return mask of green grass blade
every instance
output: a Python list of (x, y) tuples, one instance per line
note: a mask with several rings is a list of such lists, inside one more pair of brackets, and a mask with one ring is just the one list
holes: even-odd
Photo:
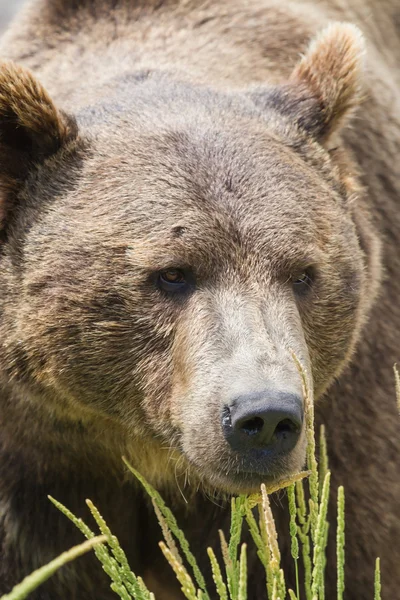
[(279, 569), (278, 586), (278, 593), (280, 598), (285, 599), (286, 597), (286, 586), (284, 573), (283, 569)]
[(263, 540), (256, 520), (254, 516), (250, 507), (246, 507), (246, 512), (245, 516), (248, 527), (253, 540), (257, 548), (257, 554), (261, 562), (267, 571), (268, 559), (267, 546)]
[(294, 561), (295, 566), (296, 588), (296, 593), (299, 598), (300, 593), (299, 578), (298, 568), (299, 548), (297, 533), (296, 515), (297, 515), (296, 499), (295, 484), (288, 487), (288, 500), (290, 520), (290, 527), (289, 525), (291, 540), (291, 554)]
[(295, 482), (296, 494), (297, 516), (300, 526), (304, 526), (306, 522), (306, 515), (307, 511), (305, 499), (304, 494), (304, 485), (302, 480)]
[(269, 556), (267, 572), (267, 588), (269, 598), (279, 595), (281, 579), (280, 570), (280, 563), (281, 557), (277, 539), (277, 532), (268, 496), (265, 485), (261, 484), (262, 502), (262, 510), (260, 514), (260, 527), (263, 537), (266, 541), (269, 553)]
[(229, 552), (232, 562), (234, 562), (237, 560), (238, 550), (239, 545), (241, 536), (245, 501), (246, 499), (242, 497), (231, 498), (231, 522), (229, 544)]
[(322, 489), (326, 474), (329, 470), (329, 466), (327, 446), (325, 427), (326, 426), (322, 425), (320, 427), (319, 452), (319, 496), (321, 497), (322, 493)]
[(112, 553), (117, 564), (117, 568), (119, 572), (120, 581), (117, 585), (123, 585), (129, 593), (129, 594), (135, 598), (142, 598), (145, 600), (150, 600), (150, 593), (147, 589), (143, 581), (138, 579), (131, 570), (125, 553), (120, 545), (117, 537), (113, 535), (106, 522), (95, 505), (89, 500), (85, 500), (102, 534), (106, 537), (108, 545)]
[(329, 470), (325, 477), (320, 505), (318, 513), (318, 518), (315, 537), (313, 560), (312, 587), (312, 597), (318, 597), (321, 585), (323, 581), (324, 558), (325, 554), (326, 526), (326, 519), (328, 506), (330, 483), (330, 473)]
[(209, 596), (206, 587), (205, 580), (197, 564), (197, 562), (192, 552), (191, 552), (189, 544), (183, 532), (179, 527), (175, 518), (172, 512), (166, 505), (160, 494), (150, 485), (144, 477), (129, 464), (127, 460), (123, 456), (123, 460), (128, 469), (129, 469), (142, 485), (145, 490), (158, 507), (166, 522), (170, 530), (178, 541), (182, 551), (192, 569), (194, 577), (199, 587), (203, 593), (203, 600), (209, 600)]
[(269, 600), (273, 599), (272, 598), (273, 590), (273, 585), (274, 577), (271, 565), (271, 556), (268, 533), (265, 515), (263, 508), (262, 503), (258, 505), (259, 515), (259, 528), (261, 537), (265, 548), (266, 564), (266, 581), (267, 595)]
[(210, 559), (211, 566), (213, 578), (219, 598), (219, 600), (228, 600), (228, 595), (227, 590), (218, 561), (216, 557), (214, 552), (210, 546), (207, 550), (208, 555)]
[(245, 502), (245, 498), (241, 497), (231, 498), (231, 518), (230, 535), (228, 547), (228, 550), (231, 562), (230, 583), (230, 590), (232, 598), (237, 598), (239, 593), (239, 579), (240, 575), (239, 571), (238, 554), (238, 550), (240, 542), (242, 530), (243, 517)]
[(152, 505), (163, 534), (165, 542), (170, 551), (174, 554), (176, 559), (181, 563), (183, 563), (182, 558), (180, 554), (172, 534), (169, 528), (166, 520), (163, 516), (160, 510), (152, 498)]
[(280, 567), (280, 560), (281, 558), (277, 538), (277, 533), (268, 495), (264, 484), (261, 485), (262, 497), (262, 504), (268, 538), (269, 547), (271, 556), (271, 566), (273, 570), (278, 572)]
[(241, 549), (239, 565), (239, 587), (238, 600), (247, 600), (247, 561), (246, 548), (246, 544), (242, 544)]
[(380, 558), (377, 558), (376, 561), (375, 570), (374, 591), (374, 600), (381, 600), (381, 583), (380, 562)]
[(90, 539), (78, 545), (63, 553), (46, 565), (38, 569), (24, 579), (20, 584), (16, 585), (10, 593), (1, 597), (1, 600), (24, 600), (27, 596), (48, 579), (61, 567), (93, 549), (97, 545), (106, 541), (105, 536), (98, 536)]
[[(132, 595), (128, 592), (129, 582), (125, 580), (123, 574), (117, 561), (110, 553), (108, 547), (103, 544), (98, 544), (94, 549), (96, 556), (102, 565), (103, 569), (110, 578), (111, 582), (110, 587), (123, 600), (132, 600)], [(81, 519), (76, 517), (72, 512), (59, 502), (49, 496), (51, 501), (66, 517), (70, 519), (83, 534), (90, 539), (95, 535), (87, 525)], [(149, 593), (145, 591), (139, 586), (136, 591), (135, 600), (149, 600)]]
[(298, 359), (296, 355), (292, 352), (293, 358), (300, 375), (302, 383), (303, 394), (305, 405), (305, 414), (307, 445), (306, 453), (307, 463), (307, 467), (310, 472), (309, 480), (310, 498), (309, 504), (311, 520), (311, 535), (314, 543), (315, 539), (317, 524), (319, 499), (318, 467), (315, 454), (314, 408), (314, 400), (309, 386), (307, 373)]
[(166, 559), (172, 568), (178, 580), (181, 585), (182, 592), (187, 599), (188, 600), (198, 600), (197, 593), (195, 587), (191, 578), (187, 571), (180, 561), (178, 561), (173, 553), (169, 549), (164, 542), (160, 542), (160, 547)]
[(48, 497), (49, 499), (59, 511), (63, 513), (83, 534), (87, 539), (91, 539), (91, 538), (95, 537), (95, 533), (84, 523), (82, 519), (77, 517), (68, 509), (61, 503), (49, 495)]
[(221, 546), (221, 550), (226, 572), (227, 582), (229, 593), (231, 600), (235, 600), (237, 598), (236, 593), (237, 588), (235, 576), (235, 573), (230, 555), (229, 554), (229, 548), (223, 531), (219, 529), (220, 542)]
[(310, 544), (310, 538), (308, 533), (304, 533), (299, 527), (298, 533), (301, 544), (302, 554), (304, 573), (304, 588), (305, 592), (306, 600), (312, 600), (311, 590), (312, 576), (312, 566)]
[(343, 486), (338, 487), (337, 510), (337, 527), (336, 542), (337, 564), (337, 600), (343, 600), (343, 596), (345, 587), (345, 578), (344, 574), (345, 558), (345, 499)]
[(295, 485), (288, 486), (288, 499), (290, 519), (290, 527), (289, 525), (291, 540), (291, 555), (296, 562), (299, 557), (299, 548), (297, 536), (297, 530), (296, 517), (297, 509), (296, 511), (295, 489)]

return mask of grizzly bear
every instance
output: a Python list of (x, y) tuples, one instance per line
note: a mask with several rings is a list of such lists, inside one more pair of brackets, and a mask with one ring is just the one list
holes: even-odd
[[(0, 592), (6, 592), (24, 576), (82, 538), (47, 499), (49, 493), (86, 519), (85, 497), (94, 500), (125, 549), (133, 569), (142, 575), (159, 600), (182, 597), (157, 545), (161, 535), (148, 500), (123, 467), (123, 454), (171, 503), (202, 567), (207, 571), (206, 545), (217, 546), (218, 531), (229, 523), (229, 505), (221, 496), (251, 491), (301, 470), (305, 463), (304, 400), (294, 352), (312, 380), (318, 421), (326, 424), (334, 494), (341, 483), (346, 487), (346, 599), (372, 598), (374, 559), (381, 556), (384, 597), (395, 598), (400, 588), (399, 553), (400, 526), (399, 425), (394, 396), (393, 365), (400, 356), (400, 180), (397, 160), (400, 153), (399, 9), (396, 0), (322, 0), (318, 2), (259, 0), (36, 0), (28, 4), (2, 40), (0, 74), (0, 350), (1, 438), (0, 466), (1, 528)], [(42, 600), (108, 600), (115, 597), (96, 559), (88, 555), (60, 571), (31, 597)], [(256, 556), (249, 556), (249, 600), (264, 598), (265, 582)], [(332, 505), (326, 599), (335, 599), (335, 517)], [(284, 559), (288, 557), (288, 525), (285, 511), (278, 501), (275, 508)]]

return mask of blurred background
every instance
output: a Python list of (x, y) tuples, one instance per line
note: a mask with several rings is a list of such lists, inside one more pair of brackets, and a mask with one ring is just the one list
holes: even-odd
[(26, 0), (0, 0), (0, 35), (4, 31), (11, 19)]

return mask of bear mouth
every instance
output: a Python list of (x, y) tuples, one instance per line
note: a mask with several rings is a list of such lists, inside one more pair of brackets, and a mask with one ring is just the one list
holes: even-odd
[(306, 441), (305, 428), (303, 426), (297, 444), (288, 452), (284, 446), (278, 450), (273, 446), (245, 448), (240, 452), (235, 450), (222, 440), (215, 440), (215, 443), (196, 443), (197, 439), (192, 436), (187, 440), (178, 439), (178, 452), (182, 456), (183, 476), (184, 488), (188, 480), (197, 482), (196, 489), (203, 489), (215, 497), (259, 493), (262, 483), (269, 489), (278, 489), (285, 483), (303, 470), (306, 462)]
[(286, 481), (302, 470), (303, 462), (299, 466), (295, 465), (289, 465), (286, 456), (279, 457), (279, 459), (272, 461), (268, 460), (265, 451), (258, 456), (258, 460), (246, 461), (239, 461), (239, 463), (227, 465), (215, 465), (214, 468), (200, 468), (195, 464), (192, 465), (199, 475), (204, 487), (213, 490), (214, 494), (235, 495), (259, 493), (261, 485), (264, 484), (268, 488), (274, 487), (279, 487), (279, 483)]
[(206, 486), (203, 478), (203, 486), (212, 489), (214, 493), (226, 495), (230, 496), (255, 494), (260, 492), (261, 485), (264, 484), (267, 489), (273, 487), (279, 487), (279, 483), (288, 479), (295, 473), (287, 473), (276, 477), (272, 475), (268, 475), (251, 472), (241, 472), (237, 473), (231, 473), (226, 475), (219, 473), (213, 474), (206, 477)]

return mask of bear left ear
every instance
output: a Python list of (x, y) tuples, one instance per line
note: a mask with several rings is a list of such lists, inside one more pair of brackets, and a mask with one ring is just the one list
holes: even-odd
[(47, 92), (34, 76), (26, 69), (19, 66), (12, 62), (0, 63), (0, 142), (2, 150), (6, 147), (13, 151), (22, 153), (27, 158), (35, 162), (42, 160), (54, 153), (67, 141), (77, 136), (76, 124), (73, 119), (57, 109)]
[(77, 137), (77, 129), (74, 119), (66, 115), (56, 107), (44, 88), (29, 71), (11, 62), (2, 62), (0, 66), (0, 233), (4, 226), (10, 211), (13, 207), (15, 193), (26, 178), (32, 168), (57, 152), (63, 145)]
[(287, 83), (277, 87), (267, 93), (266, 104), (272, 106), (295, 122), (302, 129), (322, 143), (328, 139), (331, 134), (340, 128), (362, 100), (362, 83), (364, 66), (365, 44), (361, 31), (354, 25), (346, 23), (333, 23), (312, 40), (305, 54), (293, 71)]

